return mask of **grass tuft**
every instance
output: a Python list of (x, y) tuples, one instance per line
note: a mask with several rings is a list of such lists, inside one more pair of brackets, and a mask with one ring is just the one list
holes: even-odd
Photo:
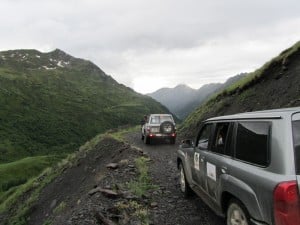
[(153, 185), (150, 177), (148, 173), (148, 167), (147, 163), (149, 162), (149, 159), (144, 157), (140, 157), (135, 160), (135, 163), (139, 173), (137, 180), (133, 181), (131, 181), (128, 185), (128, 186), (131, 191), (131, 192), (140, 197), (145, 194), (148, 190), (156, 189), (158, 187), (154, 185)]

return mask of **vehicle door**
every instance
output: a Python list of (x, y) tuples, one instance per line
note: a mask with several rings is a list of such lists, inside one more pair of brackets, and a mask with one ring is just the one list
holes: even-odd
[(220, 178), (228, 173), (229, 166), (232, 160), (233, 148), (231, 147), (232, 139), (233, 123), (227, 122), (220, 122), (216, 123), (210, 147), (203, 155), (206, 166), (205, 182), (207, 186), (207, 192), (210, 197), (216, 202), (219, 191), (221, 186)]
[(205, 152), (208, 150), (211, 143), (211, 139), (213, 131), (214, 125), (213, 123), (206, 123), (202, 128), (199, 133), (196, 140), (192, 160), (193, 160), (192, 165), (193, 165), (192, 170), (192, 176), (194, 181), (197, 185), (197, 186), (205, 191), (206, 191), (206, 177)]
[(300, 194), (300, 113), (295, 113), (292, 117), (292, 126), (294, 150), (294, 154), (295, 160), (294, 159), (295, 165), (295, 169), (297, 178), (299, 194)]

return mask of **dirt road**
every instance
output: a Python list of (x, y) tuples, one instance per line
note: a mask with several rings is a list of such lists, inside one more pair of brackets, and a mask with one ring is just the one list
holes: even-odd
[[(159, 143), (152, 145), (146, 145), (142, 142), (139, 132), (130, 132), (125, 136), (126, 142), (121, 142), (111, 137), (106, 137), (97, 142), (93, 148), (75, 161), (41, 191), (38, 201), (33, 206), (26, 217), (26, 225), (59, 225), (63, 224), (70, 225), (140, 225), (144, 224), (157, 225), (225, 225), (224, 219), (217, 217), (196, 195), (186, 200), (179, 189), (179, 185), (176, 164), (176, 152), (177, 146), (164, 143)], [(156, 187), (146, 192), (143, 196), (137, 197), (128, 191), (128, 183), (137, 179), (139, 173), (135, 163), (140, 156), (149, 156), (150, 160), (147, 164), (152, 182)], [(8, 219), (6, 224), (11, 224)]]
[(193, 196), (189, 199), (185, 199), (179, 189), (178, 174), (176, 163), (176, 152), (178, 145), (171, 145), (167, 143), (160, 142), (150, 145), (145, 145), (142, 141), (139, 133), (131, 133), (126, 137), (130, 144), (139, 148), (148, 153), (152, 161), (150, 165), (150, 172), (154, 183), (160, 186), (159, 192), (154, 192), (151, 197), (157, 204), (157, 208), (151, 209), (151, 213), (153, 224), (178, 225), (224, 225), (225, 223), (224, 219), (217, 217), (197, 196)]

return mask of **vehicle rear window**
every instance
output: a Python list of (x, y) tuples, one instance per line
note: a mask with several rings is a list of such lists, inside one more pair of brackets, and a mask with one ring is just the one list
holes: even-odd
[(159, 124), (164, 122), (167, 121), (173, 122), (173, 120), (172, 116), (168, 115), (159, 115), (155, 116), (152, 116), (150, 119), (150, 123), (153, 124)]
[(296, 172), (299, 176), (300, 172), (300, 120), (297, 120), (292, 122), (293, 132), (294, 147), (295, 155), (295, 160)]
[(238, 124), (236, 140), (235, 156), (236, 158), (244, 161), (262, 166), (267, 166), (269, 163), (269, 156), (268, 141), (270, 126), (270, 122), (239, 122)]

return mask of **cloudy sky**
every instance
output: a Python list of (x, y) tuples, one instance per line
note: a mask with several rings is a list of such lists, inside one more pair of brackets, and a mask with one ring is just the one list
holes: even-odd
[(216, 82), (223, 82), (228, 78), (242, 72), (250, 72), (258, 68), (267, 61), (300, 40), (300, 0), (294, 0), (62, 0), (0, 0), (0, 50), (19, 49), (37, 49), (44, 52), (51, 51), (58, 48), (76, 57), (88, 59), (92, 61), (113, 78), (141, 93), (147, 93), (152, 92), (162, 87), (172, 87), (184, 83), (194, 88), (198, 88), (207, 83)]

